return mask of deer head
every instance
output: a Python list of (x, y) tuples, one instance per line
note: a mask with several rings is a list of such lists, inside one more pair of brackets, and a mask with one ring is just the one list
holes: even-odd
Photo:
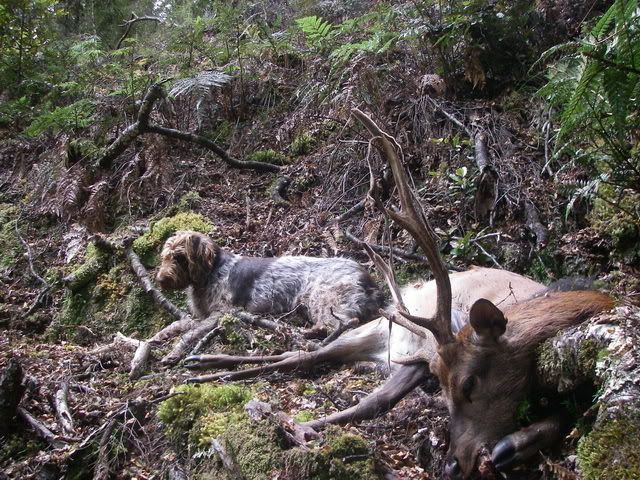
[[(513, 457), (510, 452), (514, 447), (517, 407), (529, 392), (536, 345), (562, 328), (575, 323), (580, 318), (611, 306), (611, 298), (596, 292), (573, 292), (547, 297), (517, 305), (503, 312), (488, 300), (480, 299), (470, 308), (468, 324), (454, 336), (451, 329), (451, 288), (447, 270), (439, 254), (434, 233), (408, 184), (407, 176), (394, 147), (395, 140), (381, 130), (369, 117), (355, 108), (352, 113), (360, 120), (379, 143), (379, 147), (390, 164), (400, 200), (400, 209), (387, 209), (378, 198), (373, 182), (370, 192), (376, 206), (403, 228), (414, 238), (427, 257), (437, 286), (437, 308), (434, 318), (423, 318), (410, 315), (404, 307), (391, 270), (380, 257), (368, 252), (389, 283), (396, 305), (398, 316), (388, 314), (390, 319), (425, 338), (431, 333), (437, 343), (437, 353), (434, 357), (424, 351), (403, 359), (396, 359), (398, 363), (426, 363), (439, 380), (450, 415), (449, 453), (445, 473), (447, 477), (457, 480), (471, 477), (475, 472), (482, 447), (493, 448), (499, 443), (493, 453), (493, 464), (501, 468), (505, 457)], [(509, 316), (516, 321), (506, 335)], [(533, 431), (524, 441), (525, 443), (541, 433)]]

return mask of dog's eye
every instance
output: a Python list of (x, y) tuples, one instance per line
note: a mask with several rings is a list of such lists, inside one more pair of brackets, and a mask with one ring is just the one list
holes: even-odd
[(471, 376), (466, 379), (465, 380), (462, 385), (462, 393), (464, 398), (470, 403), (472, 402), (471, 397), (471, 395), (476, 383), (476, 380), (474, 376)]

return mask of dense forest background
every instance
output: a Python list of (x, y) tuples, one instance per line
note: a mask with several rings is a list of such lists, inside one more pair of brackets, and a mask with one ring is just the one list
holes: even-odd
[[(143, 376), (130, 379), (131, 341), (149, 338), (174, 319), (150, 297), (131, 264), (131, 251), (152, 275), (163, 241), (175, 231), (187, 229), (210, 234), (218, 244), (237, 253), (258, 256), (284, 255), (347, 256), (367, 263), (360, 240), (378, 245), (383, 253), (393, 244), (397, 279), (403, 283), (430, 276), (412, 240), (365, 203), (371, 169), (385, 179), (384, 161), (370, 148), (368, 135), (349, 115), (354, 106), (368, 112), (402, 146), (403, 159), (424, 208), (440, 236), (442, 255), (453, 270), (479, 265), (508, 269), (545, 283), (571, 276), (589, 277), (624, 304), (604, 322), (619, 326), (630, 351), (637, 356), (640, 293), (640, 12), (637, 1), (537, 1), (417, 0), (402, 2), (332, 1), (183, 1), (3, 0), (0, 4), (0, 303), (0, 478), (342, 478), (439, 478), (446, 442), (446, 410), (429, 394), (415, 392), (384, 418), (327, 430), (325, 437), (304, 447), (284, 448), (274, 424), (249, 422), (241, 406), (256, 397), (301, 421), (348, 407), (381, 382), (381, 374), (345, 368), (335, 373), (322, 368), (299, 379), (281, 375), (243, 385), (178, 387), (179, 395), (170, 394), (188, 375), (179, 367), (163, 367), (159, 361), (172, 345), (159, 346)], [(563, 444), (512, 478), (640, 479), (638, 397), (630, 399), (616, 420), (600, 421), (598, 409), (608, 358), (601, 348), (585, 348), (587, 388), (564, 400), (575, 425)], [(230, 315), (205, 349), (238, 353), (272, 353), (293, 348), (297, 336), (246, 325)], [(209, 443), (216, 437), (234, 445), (237, 471), (222, 463)], [(72, 426), (61, 421), (58, 399), (63, 398), (73, 416)], [(639, 357), (626, 370), (637, 394)], [(174, 293), (167, 298), (186, 311), (184, 294)]]

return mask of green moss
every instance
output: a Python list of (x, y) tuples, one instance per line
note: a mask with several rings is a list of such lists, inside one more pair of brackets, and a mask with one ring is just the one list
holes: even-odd
[(579, 466), (585, 480), (634, 480), (640, 478), (640, 450), (637, 443), (640, 438), (640, 415), (636, 412), (629, 412), (615, 420), (604, 422), (595, 428), (579, 442), (577, 453)]
[(596, 364), (601, 353), (601, 347), (595, 339), (586, 339), (580, 343), (577, 350), (574, 355), (564, 351), (560, 351), (553, 346), (553, 339), (549, 339), (538, 348), (537, 367), (538, 374), (545, 384), (557, 387), (561, 378), (575, 379), (579, 384), (586, 379), (595, 380), (595, 370)]
[(88, 243), (86, 250), (84, 263), (74, 270), (69, 277), (72, 278), (66, 287), (73, 291), (78, 291), (95, 280), (98, 275), (107, 267), (110, 254), (100, 249), (94, 243)]
[(229, 346), (233, 350), (237, 351), (242, 350), (246, 350), (249, 346), (247, 339), (243, 334), (241, 329), (239, 320), (231, 314), (224, 314), (220, 320), (220, 326), (222, 329), (223, 334), (225, 338), (225, 344)]
[(293, 417), (297, 422), (302, 423), (310, 421), (314, 419), (314, 415), (312, 411), (304, 410), (299, 412)]
[(287, 478), (295, 478), (315, 480), (367, 480), (381, 477), (376, 473), (371, 455), (371, 451), (366, 441), (362, 437), (349, 433), (345, 433), (340, 427), (329, 427), (326, 433), (326, 442), (322, 447), (308, 452), (304, 452), (298, 449), (293, 449), (285, 453), (284, 466)]
[(314, 139), (309, 132), (304, 132), (295, 138), (289, 147), (290, 153), (295, 156), (299, 156), (309, 154), (313, 150), (314, 144)]
[(183, 385), (176, 388), (177, 395), (161, 403), (158, 409), (158, 417), (165, 425), (169, 435), (179, 437), (191, 431), (195, 424), (203, 417), (212, 413), (235, 412), (241, 412), (243, 406), (252, 396), (251, 391), (235, 385)]
[[(614, 249), (612, 253), (626, 264), (632, 264), (640, 261), (640, 216), (637, 210), (637, 206), (640, 202), (640, 193), (633, 193), (629, 191), (619, 192), (617, 188), (611, 185), (602, 184), (598, 191), (598, 196), (594, 202), (594, 206), (590, 216), (591, 223), (596, 232), (612, 239)], [(615, 208), (616, 203), (621, 208)]]
[(155, 257), (159, 248), (164, 242), (168, 238), (177, 231), (190, 230), (206, 234), (211, 231), (214, 227), (206, 218), (199, 214), (192, 212), (182, 212), (169, 217), (165, 217), (152, 224), (148, 232), (136, 239), (133, 244), (133, 249), (141, 258), (144, 263), (148, 266), (154, 265), (158, 261)]
[(180, 199), (176, 205), (178, 212), (187, 212), (195, 208), (201, 204), (202, 200), (198, 192), (190, 191), (183, 195)]
[(81, 162), (86, 165), (89, 164), (97, 164), (98, 160), (104, 155), (104, 149), (99, 147), (91, 141), (86, 139), (76, 139), (68, 142), (67, 147), (67, 156), (70, 164), (74, 164), (77, 162)]
[(0, 206), (0, 268), (5, 269), (16, 265), (18, 259), (21, 254), (21, 245), (15, 231), (18, 213), (18, 208), (12, 204), (2, 203)]
[(256, 151), (249, 155), (248, 154), (247, 160), (252, 161), (265, 163), (269, 163), (279, 165), (284, 165), (289, 163), (287, 156), (279, 152), (274, 151), (273, 149), (269, 149), (263, 150)]

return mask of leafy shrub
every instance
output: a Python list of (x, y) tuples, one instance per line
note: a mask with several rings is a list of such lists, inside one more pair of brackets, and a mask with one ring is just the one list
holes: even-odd
[(261, 150), (254, 152), (247, 157), (248, 160), (253, 161), (266, 163), (270, 163), (278, 165), (284, 165), (288, 162), (288, 158), (284, 154), (277, 152), (272, 149), (268, 149), (266, 150)]
[(575, 192), (573, 197), (599, 198), (603, 202), (625, 214), (628, 223), (640, 223), (640, 211), (637, 207), (625, 208), (630, 203), (626, 199), (640, 193), (640, 149), (637, 139), (637, 129), (640, 107), (640, 71), (637, 66), (640, 62), (640, 13), (637, 0), (616, 0), (590, 31), (579, 40), (553, 48), (542, 57), (544, 61), (560, 54), (560, 59), (551, 64), (548, 70), (548, 83), (538, 92), (559, 110), (556, 159), (564, 153), (577, 164), (587, 168), (592, 177), (591, 182)]

